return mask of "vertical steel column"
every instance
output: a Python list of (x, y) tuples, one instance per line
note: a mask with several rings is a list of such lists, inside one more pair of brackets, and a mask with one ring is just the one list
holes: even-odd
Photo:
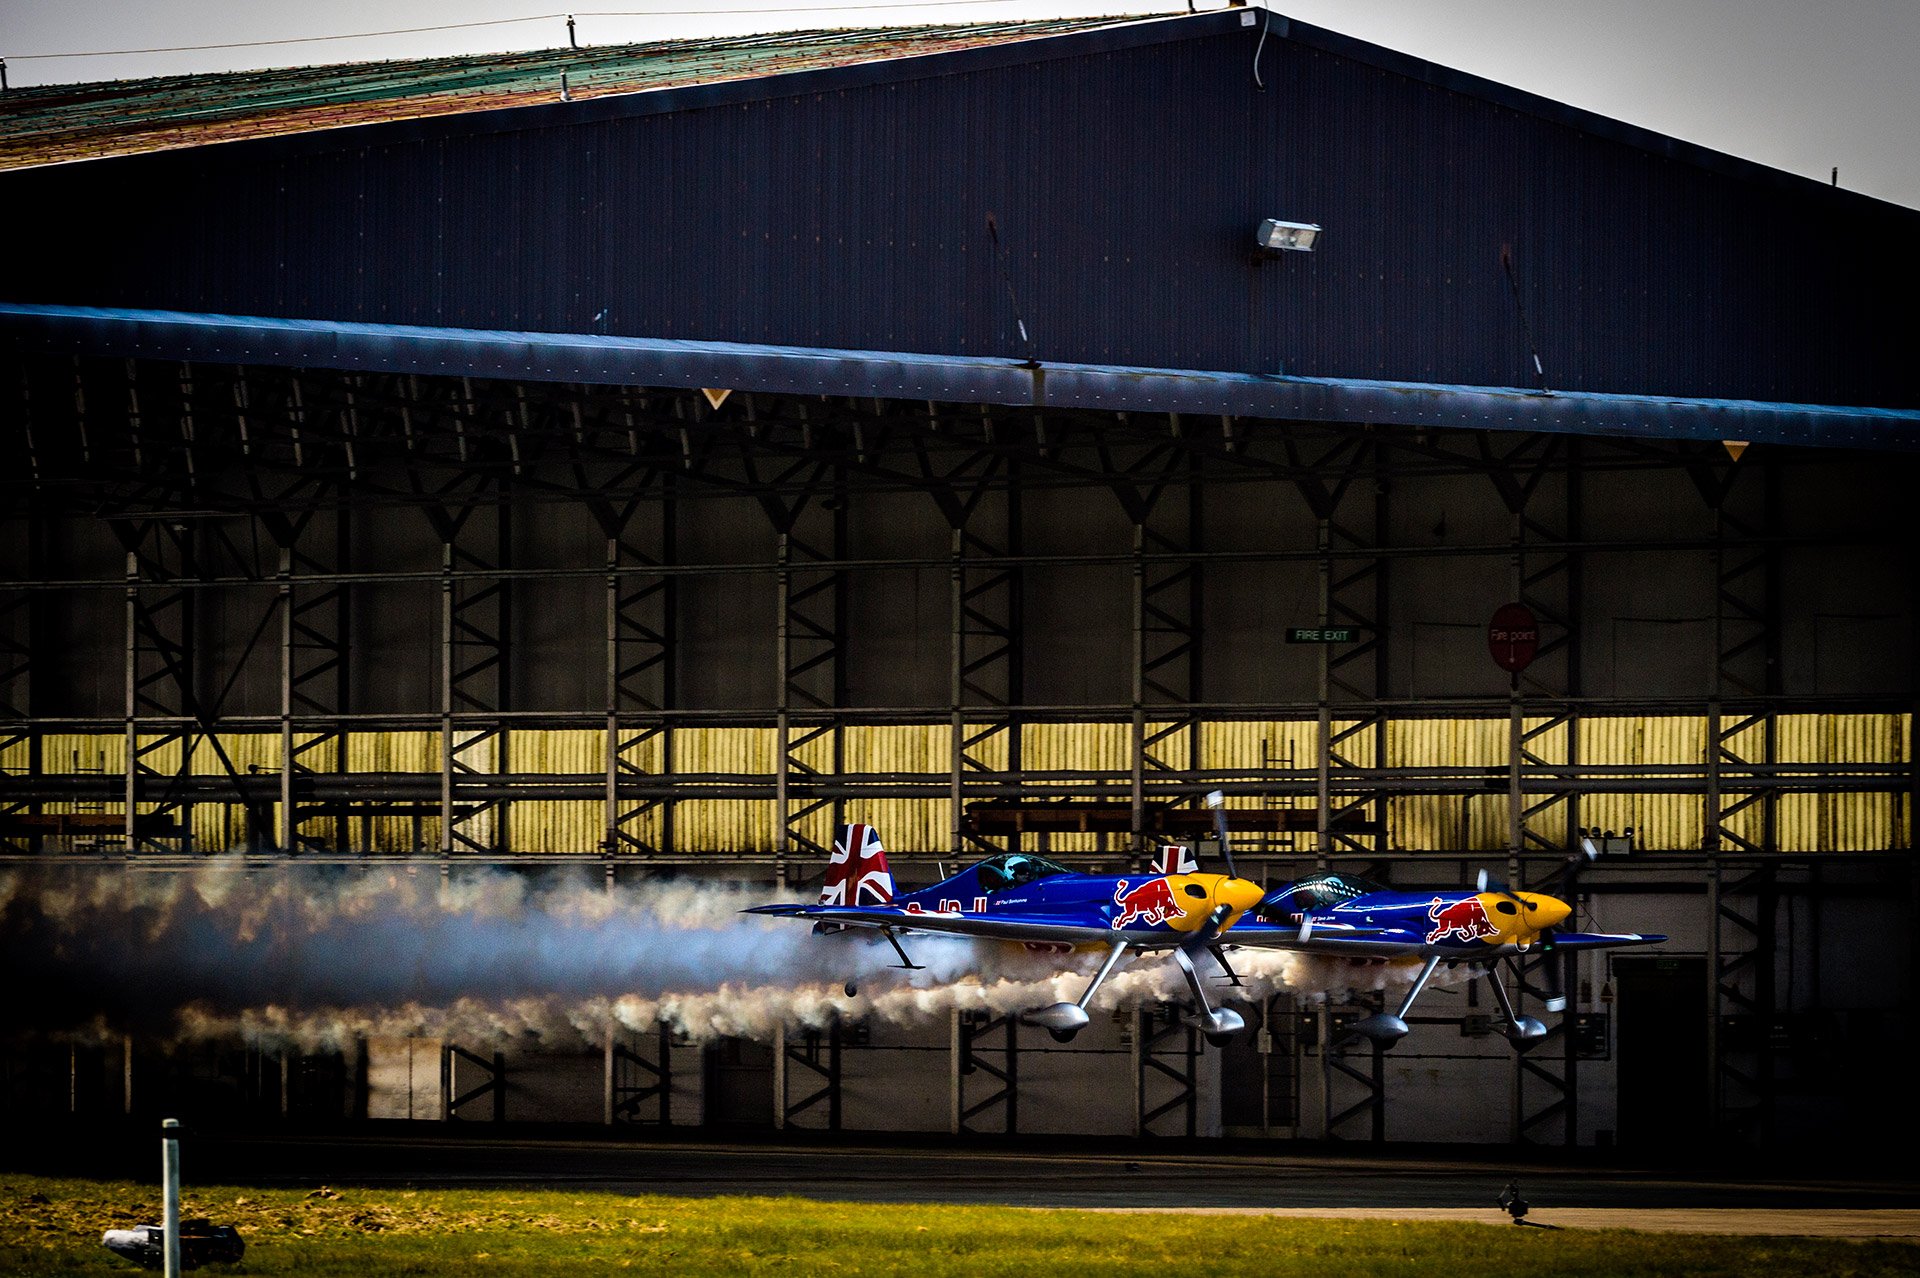
[[(673, 742), (670, 725), (659, 719), (633, 720), (634, 713), (667, 710), (677, 703), (674, 633), (677, 625), (677, 584), (673, 575), (637, 576), (621, 571), (626, 567), (671, 565), (677, 557), (677, 509), (669, 482), (658, 505), (657, 552), (635, 545), (626, 522), (609, 520), (606, 556), (606, 659), (605, 682), (606, 740), (605, 851), (609, 854), (631, 852), (644, 855), (673, 850), (673, 802), (639, 795), (630, 801), (620, 792), (623, 779), (671, 774)], [(643, 817), (658, 810), (657, 833), (649, 837), (641, 833)], [(650, 767), (647, 756), (650, 745), (658, 753)]]
[[(782, 1022), (775, 1046), (775, 1065), (776, 1127), (784, 1129), (806, 1112), (824, 1104), (827, 1113), (825, 1131), (839, 1131), (842, 1125), (841, 1071), (842, 1032), (840, 1023), (836, 1017), (825, 1031), (811, 1029), (805, 1030), (798, 1045), (790, 1040), (788, 1027)], [(797, 1101), (788, 1101), (789, 1087), (795, 1066), (817, 1077), (820, 1086)]]
[[(1136, 1012), (1132, 1051), (1135, 1079), (1136, 1118), (1135, 1135), (1139, 1137), (1167, 1134), (1155, 1131), (1154, 1124), (1168, 1115), (1178, 1113), (1181, 1125), (1178, 1134), (1192, 1139), (1198, 1132), (1198, 1068), (1201, 1055), (1198, 1030), (1184, 1021), (1179, 1008), (1140, 1007)], [(1157, 1078), (1171, 1083), (1173, 1090), (1165, 1099), (1153, 1104), (1151, 1081)]]
[[(1147, 783), (1151, 774), (1190, 776), (1201, 766), (1200, 723), (1192, 708), (1201, 698), (1202, 640), (1202, 570), (1195, 556), (1202, 549), (1202, 509), (1197, 461), (1190, 457), (1185, 474), (1186, 501), (1159, 500), (1134, 503), (1131, 783), (1131, 852), (1137, 856), (1148, 850), (1144, 832)], [(1164, 721), (1152, 730), (1148, 725), (1149, 709), (1157, 710)]]
[(279, 651), (279, 727), (280, 749), (279, 790), (279, 823), (275, 845), (285, 854), (297, 851), (299, 821), (295, 805), (293, 703), (294, 669), (294, 603), (291, 547), (282, 545), (279, 551), (276, 574), (278, 607), (281, 623)]
[(634, 1046), (622, 1041), (620, 1026), (610, 1023), (605, 1038), (605, 1121), (609, 1126), (618, 1122), (642, 1123), (641, 1108), (650, 1100), (657, 1100), (657, 1125), (671, 1127), (673, 1083), (671, 1031), (663, 1021), (657, 1025), (657, 1060), (649, 1060)]
[[(846, 647), (847, 605), (844, 572), (808, 566), (846, 559), (849, 503), (844, 474), (836, 471), (827, 485), (789, 513), (787, 526), (777, 529), (777, 736), (779, 756), (776, 784), (777, 839), (780, 855), (799, 854), (808, 861), (830, 855), (833, 830), (842, 815), (843, 798), (820, 798), (812, 788), (823, 774), (838, 775), (844, 770), (844, 731), (836, 714), (846, 701)], [(812, 829), (815, 816), (828, 812), (827, 827), (816, 836)]]
[[(26, 775), (41, 775), (43, 734), (33, 722), (32, 676), (37, 647), (35, 591), (0, 592), (0, 771), (22, 770)], [(43, 521), (30, 501), (24, 519), (21, 565), (29, 579), (39, 579), (42, 569), (41, 549)], [(38, 850), (41, 840), (38, 834), (20, 842), (0, 837), (0, 848), (15, 851)], [(37, 814), (41, 806), (38, 801), (0, 803), (0, 814), (24, 811)]]
[[(1756, 453), (1723, 461), (1698, 459), (1689, 470), (1712, 514), (1715, 544), (1715, 668), (1707, 718), (1704, 840), (1709, 858), (1709, 1114), (1714, 1137), (1764, 1143), (1773, 1101), (1772, 1021), (1775, 1014), (1775, 935), (1778, 900), (1772, 865), (1764, 862), (1742, 870), (1733, 858), (1776, 848), (1777, 724), (1770, 702), (1728, 716), (1727, 704), (1779, 691), (1778, 554), (1773, 537), (1778, 505), (1777, 470)], [(1758, 804), (1758, 829), (1748, 820), (1744, 833), (1732, 819)], [(1737, 787), (1745, 797), (1728, 798)]]
[[(1017, 556), (1021, 538), (1018, 490), (1010, 486), (1005, 495), (1003, 537), (992, 541), (980, 528), (985, 517), (978, 514), (952, 529), (950, 556), (950, 668), (949, 691), (951, 722), (950, 797), (951, 852), (963, 856), (971, 842), (989, 851), (1002, 850), (966, 832), (965, 809), (969, 780), (994, 776), (1017, 776), (1021, 766), (1020, 718), (1018, 708), (1022, 698), (1021, 623), (1022, 576), (1018, 568), (999, 561), (1005, 556)], [(976, 556), (997, 561), (982, 569), (969, 566)], [(1004, 762), (993, 757), (996, 742), (1005, 750)]]
[[(1489, 436), (1479, 440), (1488, 475), (1511, 516), (1510, 597), (1532, 612), (1540, 631), (1533, 663), (1509, 678), (1508, 881), (1524, 884), (1524, 857), (1551, 850), (1557, 872), (1577, 839), (1578, 812), (1579, 724), (1568, 701), (1578, 689), (1580, 563), (1572, 552), (1533, 550), (1536, 540), (1563, 545), (1579, 541), (1581, 525), (1580, 441), (1532, 435), (1499, 456)], [(1549, 1039), (1513, 1056), (1510, 1138), (1523, 1143), (1550, 1121), (1558, 1119), (1557, 1139), (1568, 1146), (1577, 1144), (1577, 1053), (1571, 1030), (1577, 1012), (1571, 1002), (1549, 1028)], [(1559, 964), (1563, 992), (1570, 996), (1578, 989), (1569, 955), (1524, 955), (1515, 959), (1511, 995), (1518, 1010), (1530, 996), (1545, 999), (1550, 987), (1534, 983), (1545, 963)], [(1545, 701), (1528, 724), (1529, 695), (1538, 695)], [(1545, 1087), (1545, 1099), (1534, 1104), (1529, 1095), (1529, 1082)]]
[[(1370, 438), (1350, 438), (1332, 486), (1314, 477), (1295, 481), (1318, 519), (1319, 627), (1352, 629), (1357, 633), (1352, 644), (1318, 644), (1316, 778), (1316, 868), (1324, 869), (1339, 849), (1375, 857), (1384, 849), (1389, 797), (1378, 779), (1386, 764), (1387, 714), (1379, 707), (1387, 692), (1387, 627), (1388, 585), (1386, 560), (1363, 553), (1383, 543), (1387, 529), (1390, 486), (1381, 452)], [(1356, 482), (1365, 485), (1362, 531), (1340, 519)], [(1339, 827), (1351, 816), (1362, 816), (1368, 834), (1343, 833)]]
[[(510, 595), (506, 579), (491, 575), (511, 564), (511, 510), (504, 490), (488, 508), (470, 504), (454, 516), (435, 520), (442, 533), (442, 590), (440, 655), (441, 777), (439, 852), (443, 857), (461, 851), (495, 854), (509, 849), (508, 801), (492, 798), (461, 803), (457, 790), (462, 777), (502, 775), (510, 769), (505, 721), (491, 716), (509, 708), (508, 638), (511, 631)], [(485, 538), (468, 533), (476, 515), (484, 509), (491, 517)], [(482, 816), (492, 816), (491, 828), (475, 829)], [(489, 552), (481, 555), (472, 547), (485, 544)], [(475, 752), (492, 755), (475, 761)]]
[[(1003, 1133), (1012, 1135), (1018, 1132), (1018, 1017), (1010, 1014), (992, 1018), (985, 1012), (955, 1011), (953, 1023), (953, 1134), (972, 1133), (969, 1121), (998, 1105), (1003, 1108)], [(1000, 1084), (996, 1090), (970, 1104), (966, 1103), (965, 1079), (981, 1072)], [(981, 1041), (997, 1031), (1002, 1032), (1002, 1043), (997, 1047), (983, 1046)], [(993, 1054), (1000, 1056), (999, 1065), (989, 1058)]]
[[(332, 748), (332, 772), (350, 771), (347, 731), (340, 717), (347, 712), (350, 683), (349, 586), (336, 582), (302, 585), (302, 574), (344, 573), (350, 566), (349, 515), (343, 506), (318, 528), (313, 510), (292, 521), (279, 521), (278, 607), (281, 621), (279, 663), (281, 760), (279, 798), (281, 809), (277, 845), (285, 853), (300, 850), (303, 819), (297, 795), (296, 778), (328, 767), (323, 755)], [(349, 811), (342, 803), (332, 836), (333, 850), (346, 851), (352, 846)]]
[[(124, 851), (130, 855), (139, 851), (145, 838), (136, 808), (146, 780), (165, 776), (170, 784), (157, 801), (163, 809), (178, 805), (177, 787), (192, 770), (193, 720), (199, 711), (194, 692), (194, 592), (176, 584), (177, 578), (195, 573), (191, 529), (148, 522), (115, 524), (125, 551), (125, 682), (123, 803), (126, 816)], [(150, 763), (171, 747), (179, 751), (170, 776)], [(182, 837), (191, 838), (191, 804), (186, 805)], [(156, 828), (163, 812), (152, 814)], [(160, 584), (148, 584), (149, 572)]]

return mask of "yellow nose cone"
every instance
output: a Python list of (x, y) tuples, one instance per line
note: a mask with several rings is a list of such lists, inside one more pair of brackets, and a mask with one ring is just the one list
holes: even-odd
[(1521, 894), (1526, 906), (1524, 913), (1525, 921), (1529, 928), (1536, 930), (1556, 926), (1571, 915), (1571, 905), (1554, 897), (1531, 893)]
[(1261, 884), (1248, 880), (1233, 878), (1224, 878), (1218, 883), (1214, 895), (1214, 903), (1228, 905), (1232, 912), (1228, 920), (1229, 926), (1245, 912), (1258, 904), (1265, 897), (1265, 889)]

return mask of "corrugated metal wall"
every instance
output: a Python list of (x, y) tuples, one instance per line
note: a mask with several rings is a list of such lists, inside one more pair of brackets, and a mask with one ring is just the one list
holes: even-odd
[[(1506, 385), (1535, 383), (1500, 254), (1509, 246), (1527, 318), (1554, 388), (1855, 404), (1920, 404), (1910, 371), (1920, 279), (1920, 215), (1838, 191), (1723, 164), (1719, 171), (1613, 137), (1622, 131), (1511, 95), (1465, 93), (1424, 69), (1306, 27), (1266, 42), (1262, 92), (1251, 75), (1257, 32), (1220, 13), (1162, 26), (1159, 42), (1105, 32), (908, 64), (462, 119), (354, 129), (0, 175), (22, 255), (2, 291), (12, 300), (147, 306), (248, 314), (954, 353), (1023, 354), (984, 222), (995, 213), (1038, 356), (1050, 360)], [(1320, 249), (1261, 264), (1250, 256), (1252, 227), (1267, 215), (1323, 223)]]
[[(1487, 794), (1398, 796), (1389, 802), (1389, 840), (1394, 849), (1485, 852), (1506, 846), (1507, 719), (1419, 719), (1388, 722), (1385, 766), (1395, 769), (1486, 769)], [(1635, 832), (1638, 847), (1655, 850), (1698, 850), (1704, 833), (1703, 767), (1709, 731), (1702, 717), (1585, 717), (1579, 724), (1579, 762), (1622, 769), (1623, 776), (1685, 775), (1695, 794), (1592, 794), (1582, 798), (1582, 824)], [(1777, 843), (1782, 852), (1886, 850), (1910, 846), (1911, 812), (1904, 796), (1893, 793), (1785, 794), (1778, 802)], [(1030, 723), (1020, 731), (1024, 770), (1054, 776), (1028, 783), (1035, 796), (1068, 782), (1104, 781), (1111, 797), (1125, 798), (1131, 764), (1129, 723)], [(1201, 767), (1217, 779), (1312, 779), (1317, 755), (1317, 726), (1311, 721), (1206, 721), (1197, 726)], [(1778, 757), (1782, 765), (1903, 764), (1911, 759), (1911, 716), (1890, 714), (1802, 715), (1777, 718)], [(647, 771), (661, 770), (670, 743), (675, 773), (768, 782), (777, 763), (773, 728), (679, 728), (637, 747), (630, 757)], [(674, 803), (674, 842), (679, 853), (769, 853), (777, 848), (779, 817), (773, 801), (689, 797)], [(940, 777), (950, 768), (951, 727), (941, 724), (846, 727), (841, 747), (847, 774)], [(467, 752), (466, 767), (493, 772), (501, 748), (517, 772), (595, 775), (604, 771), (606, 736), (595, 730), (520, 730)], [(509, 806), (507, 848), (516, 853), (593, 853), (602, 846), (605, 812), (599, 801), (521, 801)], [(945, 853), (950, 839), (951, 809), (946, 799), (880, 798), (847, 804), (847, 815), (879, 826), (888, 847), (900, 852)], [(385, 732), (349, 736), (347, 771), (437, 772), (439, 738), (424, 732)], [(124, 739), (115, 735), (58, 735), (43, 739), (47, 773), (122, 769)], [(206, 852), (244, 846), (245, 826), (236, 809), (202, 804), (194, 812), (194, 843)], [(221, 734), (220, 742), (239, 768), (279, 769), (279, 738), (269, 734)], [(402, 852), (414, 847), (412, 818), (382, 817), (363, 823), (375, 852)], [(1528, 747), (1549, 763), (1568, 762), (1568, 732), (1564, 723), (1531, 739)], [(1727, 819), (1731, 833), (1759, 843), (1761, 808), (1756, 804)], [(990, 736), (970, 752), (996, 770), (1007, 765), (1005, 733)], [(831, 774), (833, 741), (826, 735), (802, 748), (802, 761)], [(1360, 732), (1342, 744), (1347, 756), (1360, 768), (1375, 763), (1371, 734)], [(1054, 835), (1049, 846), (1061, 852), (1095, 852), (1097, 835)], [(1743, 759), (1763, 758), (1758, 726), (1727, 743)], [(1565, 809), (1559, 807), (1533, 827), (1556, 843), (1567, 836)], [(825, 809), (808, 817), (802, 831), (823, 844), (830, 839), (832, 814)], [(148, 765), (166, 773), (178, 767), (180, 747), (176, 741), (150, 754)], [(1311, 798), (1234, 797), (1234, 806), (1311, 806)], [(222, 770), (212, 750), (203, 744), (193, 753), (192, 772), (205, 776)], [(662, 810), (653, 809), (632, 828), (644, 839), (661, 838)], [(331, 770), (337, 758), (324, 746), (304, 756), (309, 768)], [(25, 770), (25, 745), (0, 753), (0, 767)], [(425, 818), (421, 838), (428, 849), (437, 845), (438, 821)], [(490, 837), (490, 825), (469, 822), (470, 837)], [(46, 812), (79, 810), (80, 804), (46, 804)], [(352, 838), (362, 842), (363, 822), (354, 822)]]

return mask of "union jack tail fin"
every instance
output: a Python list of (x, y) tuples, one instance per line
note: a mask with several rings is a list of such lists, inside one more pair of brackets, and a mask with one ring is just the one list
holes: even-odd
[(1179, 844), (1167, 844), (1162, 847), (1151, 868), (1156, 874), (1180, 874), (1197, 872), (1198, 866), (1193, 855), (1191, 845)]
[(862, 824), (847, 824), (838, 828), (819, 904), (824, 905), (884, 905), (892, 902), (896, 891), (884, 848), (875, 827)]

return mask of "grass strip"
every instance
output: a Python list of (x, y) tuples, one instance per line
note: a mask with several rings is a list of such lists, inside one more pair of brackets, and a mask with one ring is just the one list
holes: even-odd
[[(1128, 1215), (987, 1207), (852, 1204), (789, 1198), (702, 1198), (524, 1190), (280, 1189), (199, 1186), (186, 1192), (182, 1213), (236, 1226), (249, 1244), (244, 1263), (201, 1273), (337, 1275), (537, 1275), (606, 1269), (640, 1273), (830, 1275), (913, 1273), (918, 1278), (1024, 1278), (1047, 1273), (1300, 1275), (1307, 1278), (1473, 1274), (1476, 1278), (1614, 1278), (1638, 1275), (1818, 1274), (1863, 1277), (1920, 1273), (1920, 1245), (1891, 1242), (1717, 1237), (1613, 1231), (1533, 1231), (1508, 1226), (1182, 1215)], [(129, 1183), (11, 1176), (0, 1183), (0, 1274), (131, 1274), (139, 1271), (98, 1244), (102, 1230), (159, 1221), (157, 1189)]]

